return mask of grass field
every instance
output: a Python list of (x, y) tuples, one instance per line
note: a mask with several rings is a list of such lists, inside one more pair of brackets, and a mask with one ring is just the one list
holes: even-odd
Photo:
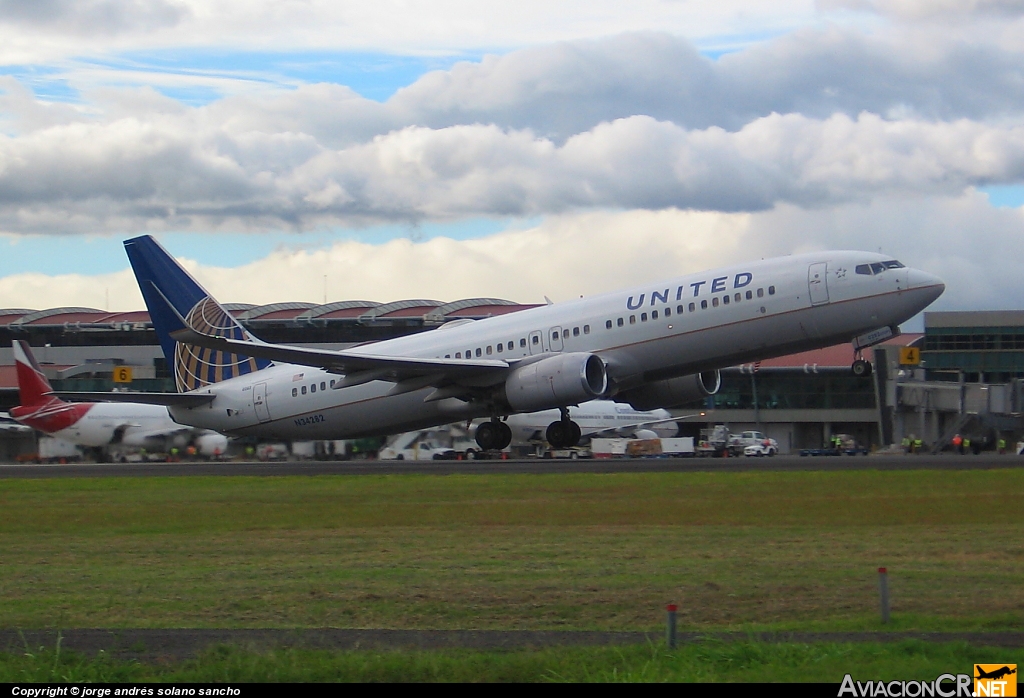
[(617, 474), (452, 476), (109, 478), (0, 481), (0, 627), (337, 627), (657, 630), (667, 601), (680, 604), (680, 629), (878, 629), (876, 567), (889, 567), (894, 629), (1020, 629), (1024, 621), (1024, 473), (1018, 470), (971, 471)]
[(971, 674), (974, 662), (1014, 662), (1012, 651), (978, 648), (961, 643), (938, 644), (910, 642), (877, 645), (836, 643), (775, 645), (751, 642), (708, 643), (671, 650), (653, 646), (574, 648), (510, 651), (338, 651), (284, 650), (262, 653), (227, 647), (214, 648), (193, 660), (173, 663), (147, 664), (103, 658), (89, 658), (48, 650), (0, 654), (0, 682), (200, 682), (237, 683), (259, 681), (306, 682), (342, 681), (579, 682), (659, 682), (663, 681), (738, 682), (840, 682), (847, 672), (857, 680), (933, 680), (943, 673)]

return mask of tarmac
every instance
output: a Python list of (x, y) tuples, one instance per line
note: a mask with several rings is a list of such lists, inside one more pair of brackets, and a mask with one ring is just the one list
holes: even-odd
[(918, 470), (923, 469), (958, 470), (1024, 468), (1024, 456), (985, 453), (978, 455), (931, 454), (911, 455), (830, 456), (807, 457), (793, 456), (722, 458), (638, 458), (559, 460), (554, 459), (433, 461), (387, 461), (365, 460), (333, 461), (297, 460), (273, 462), (188, 462), (132, 464), (0, 465), (0, 478), (121, 477), (177, 477), (193, 475), (216, 476), (297, 476), (326, 475), (349, 476), (411, 474), (451, 475), (585, 473), (806, 471)]

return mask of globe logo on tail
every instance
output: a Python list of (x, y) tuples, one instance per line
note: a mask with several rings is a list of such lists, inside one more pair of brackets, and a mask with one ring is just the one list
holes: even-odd
[[(257, 371), (267, 366), (270, 362), (240, 355), (177, 342), (175, 346), (174, 371), (176, 387), (179, 392), (187, 392), (234, 377)], [(250, 336), (227, 311), (222, 308), (211, 297), (206, 297), (195, 305), (185, 319), (188, 326), (202, 334), (246, 341), (252, 340)]]

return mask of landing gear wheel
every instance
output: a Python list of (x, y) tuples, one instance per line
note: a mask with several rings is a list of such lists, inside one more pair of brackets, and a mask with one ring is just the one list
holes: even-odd
[(481, 449), (485, 451), (492, 450), (500, 450), (505, 448), (510, 445), (512, 438), (512, 432), (510, 427), (506, 424), (496, 420), (481, 423), (477, 428), (476, 435), (476, 440)]
[(500, 434), (500, 439), (496, 447), (499, 450), (506, 448), (511, 444), (512, 438), (512, 430), (505, 422), (498, 422)]
[(560, 420), (551, 423), (546, 430), (546, 438), (551, 447), (555, 449), (563, 448), (567, 446), (569, 436), (567, 427), (567, 423)]
[(872, 375), (872, 366), (870, 362), (862, 359), (855, 360), (851, 368), (853, 375), (859, 377), (866, 377)]
[(495, 448), (501, 437), (501, 433), (499, 427), (500, 423), (490, 422), (484, 422), (477, 427), (476, 434), (476, 441), (480, 448), (485, 451)]
[(563, 448), (570, 448), (578, 445), (582, 436), (580, 428), (578, 424), (570, 420), (560, 420), (552, 423), (547, 427), (546, 438), (551, 446), (556, 449)]
[(568, 421), (569, 429), (569, 443), (567, 443), (567, 447), (574, 447), (578, 445), (582, 437), (581, 429), (577, 423), (573, 421)]

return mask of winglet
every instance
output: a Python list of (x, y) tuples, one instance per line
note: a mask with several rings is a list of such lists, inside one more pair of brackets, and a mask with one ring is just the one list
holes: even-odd
[(51, 401), (55, 398), (48, 394), (52, 389), (48, 380), (45, 376), (32, 353), (28, 343), (22, 340), (14, 340), (13, 347), (20, 398), (20, 405), (25, 406), (37, 406)]

